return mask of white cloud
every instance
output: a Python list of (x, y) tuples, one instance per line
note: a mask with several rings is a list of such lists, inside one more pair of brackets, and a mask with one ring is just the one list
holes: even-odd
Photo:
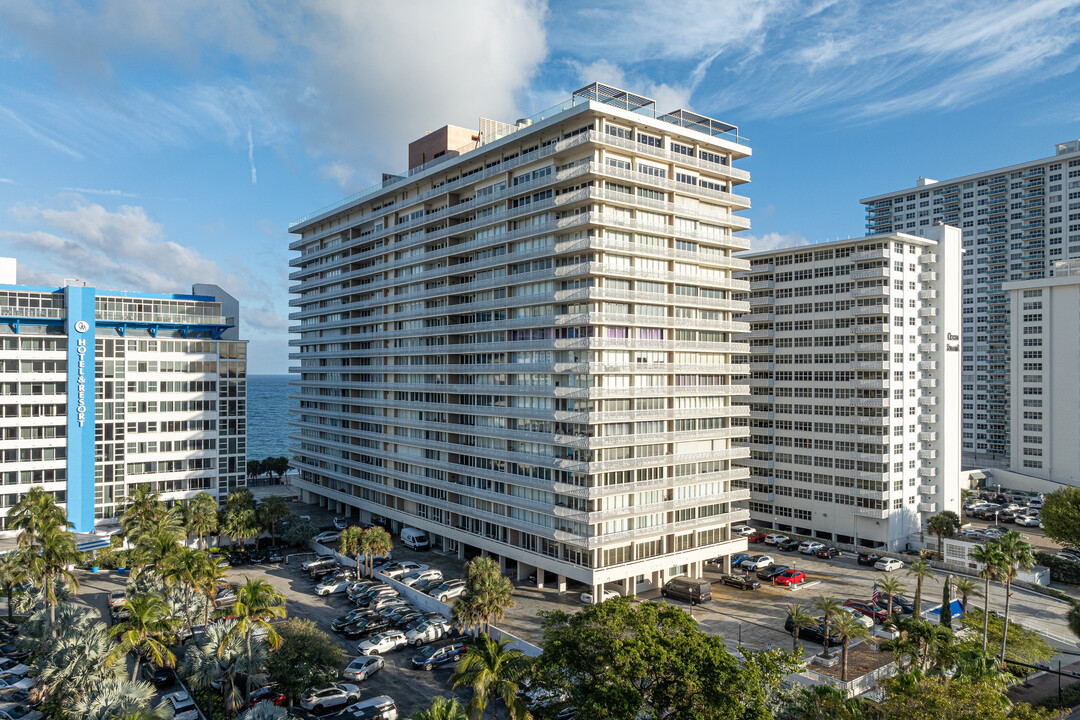
[(9, 178), (0, 177), (0, 184), (14, 184), (15, 182), (13, 179)]
[(355, 174), (355, 169), (342, 162), (333, 162), (321, 166), (319, 169), (319, 175), (325, 181), (333, 181), (339, 185), (343, 190), (348, 189)]
[(251, 180), (252, 184), (257, 184), (257, 174), (254, 159), (254, 142), (252, 136), (252, 128), (249, 124), (247, 133), (248, 149), (248, 156), (251, 172)]
[(60, 152), (76, 160), (83, 160), (83, 155), (77, 151), (56, 140), (29, 123), (13, 110), (0, 105), (0, 118), (7, 118), (9, 123), (33, 139), (44, 145)]
[(761, 252), (809, 244), (809, 240), (797, 233), (791, 233), (783, 234), (775, 232), (771, 232), (761, 236), (757, 236), (741, 233), (739, 237), (750, 241), (750, 248), (747, 252)]
[(112, 189), (98, 189), (70, 187), (63, 187), (62, 190), (66, 192), (71, 192), (81, 194), (101, 195), (110, 196), (130, 198), (137, 198), (140, 196), (136, 193)]

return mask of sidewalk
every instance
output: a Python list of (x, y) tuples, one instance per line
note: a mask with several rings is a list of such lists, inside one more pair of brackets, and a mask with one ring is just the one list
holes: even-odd
[[(1008, 697), (1015, 702), (1026, 702), (1034, 705), (1047, 698), (1056, 697), (1058, 690), (1058, 676), (1051, 673), (1042, 673), (1038, 677), (1032, 678), (1027, 684), (1014, 687), (1007, 692)], [(1062, 665), (1061, 670), (1065, 672), (1071, 672), (1075, 674), (1080, 674), (1080, 661), (1067, 665)], [(1080, 681), (1069, 677), (1060, 677), (1061, 687), (1064, 688), (1073, 683)]]

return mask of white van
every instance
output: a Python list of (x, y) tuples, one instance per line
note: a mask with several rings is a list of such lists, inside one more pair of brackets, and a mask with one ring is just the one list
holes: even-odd
[(406, 547), (415, 550), (428, 550), (430, 547), (430, 542), (428, 536), (423, 531), (413, 528), (406, 527), (401, 531), (400, 536), (401, 542)]

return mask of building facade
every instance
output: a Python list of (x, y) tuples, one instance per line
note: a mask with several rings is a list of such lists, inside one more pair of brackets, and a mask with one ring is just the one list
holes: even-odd
[(733, 191), (750, 177), (732, 164), (751, 154), (734, 127), (684, 110), (661, 115), (650, 99), (594, 83), (562, 105), (513, 125), (482, 120), (480, 132), (462, 148), (436, 147), (432, 137), (471, 137), (466, 130), (431, 133), (409, 152), (419, 165), (359, 195), (293, 223), (294, 341), (299, 407), (293, 415), (293, 445), (302, 496), (364, 519), (423, 529), (448, 551), (491, 553), (523, 578), (533, 569), (590, 586), (619, 581), (625, 593), (680, 573), (698, 574), (702, 561), (746, 548), (728, 529), (748, 515), (733, 504), (748, 495), (732, 483), (746, 475), (731, 440), (745, 431), (732, 421), (748, 411), (731, 400), (747, 389), (731, 380), (746, 369), (733, 363), (732, 353), (745, 353), (744, 324), (731, 318), (747, 305), (732, 296), (747, 286), (732, 275), (749, 264), (731, 255), (748, 244), (733, 233), (750, 225), (736, 213), (750, 202)]
[(0, 504), (0, 529), (6, 529), (6, 514), (31, 487), (40, 487), (54, 495), (79, 533), (115, 523), (136, 485), (148, 482), (166, 500), (178, 501), (204, 491), (220, 498), (246, 481), (246, 342), (238, 338), (238, 302), (215, 285), (195, 285), (191, 295), (119, 292), (72, 284), (60, 288), (15, 285), (14, 262), (7, 259), (0, 267), (0, 472), (6, 491)]
[(1080, 385), (1077, 380), (1080, 375), (1080, 260), (1065, 260), (1055, 264), (1053, 277), (1005, 284), (1010, 303), (1011, 373), (1011, 471), (1040, 479), (1074, 485), (1080, 484)]
[(918, 539), (925, 519), (943, 510), (959, 510), (960, 345), (960, 231), (939, 225), (926, 231), (927, 238), (894, 234), (823, 243), (741, 255), (751, 263), (750, 270), (737, 275), (748, 280), (750, 312), (738, 318), (750, 324), (748, 419), (748, 458), (737, 461), (749, 467), (749, 508), (753, 526), (818, 537), (825, 541), (901, 550)]
[(865, 198), (868, 234), (903, 233), (921, 235), (939, 221), (961, 228), (965, 252), (963, 275), (963, 413), (962, 442), (964, 467), (1008, 467), (1011, 442), (1009, 411), (1010, 386), (1008, 297), (1002, 283), (1050, 277), (1054, 261), (1080, 256), (1080, 140), (1058, 144), (1053, 156), (939, 182), (921, 178), (915, 187)]

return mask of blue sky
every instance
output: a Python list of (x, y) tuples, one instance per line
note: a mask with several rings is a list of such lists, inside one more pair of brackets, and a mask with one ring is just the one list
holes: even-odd
[(0, 0), (0, 254), (19, 257), (20, 283), (51, 284), (73, 276), (102, 287), (184, 292), (193, 281), (216, 282), (240, 297), (253, 373), (287, 371), (288, 222), (405, 167), (407, 142), (448, 122), (473, 127), (481, 116), (510, 121), (558, 103), (594, 79), (654, 97), (661, 111), (684, 106), (739, 126), (752, 145), (750, 197), (755, 248), (864, 234), (860, 197), (909, 186), (921, 175), (945, 178), (1052, 154), (1054, 143), (1080, 137), (1080, 1), (1038, 0), (979, 2), (740, 1), (536, 2), (521, 0), (260, 2), (101, 0), (97, 2)]

